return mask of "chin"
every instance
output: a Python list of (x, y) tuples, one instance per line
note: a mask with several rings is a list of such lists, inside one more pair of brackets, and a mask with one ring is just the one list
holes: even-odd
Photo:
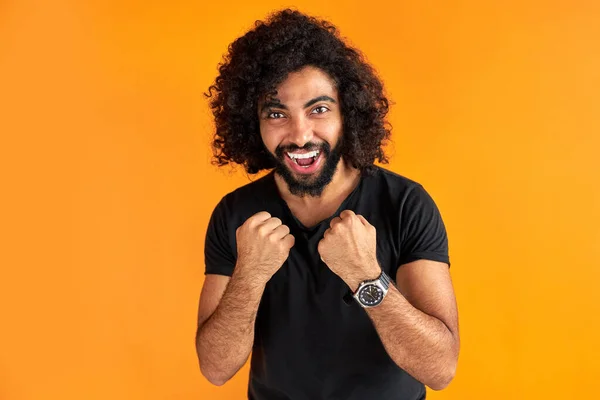
[(330, 182), (331, 182), (337, 166), (336, 164), (328, 166), (326, 162), (324, 165), (321, 165), (320, 169), (310, 174), (299, 174), (291, 170), (287, 166), (281, 165), (278, 167), (276, 172), (281, 176), (286, 183), (291, 194), (301, 197), (309, 196), (312, 197), (319, 197)]
[(310, 167), (306, 168), (301, 168), (285, 153), (285, 149), (280, 149), (273, 155), (276, 166), (276, 173), (281, 176), (288, 186), (290, 193), (300, 197), (308, 196), (315, 197), (319, 197), (325, 188), (332, 180), (341, 159), (340, 144), (339, 142), (334, 149), (330, 150), (329, 145), (326, 143), (319, 148), (321, 150), (318, 157)]

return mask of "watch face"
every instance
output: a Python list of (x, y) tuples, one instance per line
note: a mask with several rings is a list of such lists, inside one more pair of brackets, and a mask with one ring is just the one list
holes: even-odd
[(360, 291), (358, 296), (361, 303), (366, 306), (374, 306), (378, 304), (382, 301), (383, 297), (383, 291), (376, 285), (370, 284), (363, 287)]

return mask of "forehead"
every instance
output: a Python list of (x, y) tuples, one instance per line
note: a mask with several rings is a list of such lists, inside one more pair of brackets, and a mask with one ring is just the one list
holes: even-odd
[(326, 73), (320, 69), (310, 66), (308, 66), (296, 72), (290, 73), (282, 83), (276, 87), (277, 93), (276, 97), (281, 103), (288, 104), (301, 103), (321, 95), (328, 95), (337, 100), (337, 91), (334, 80)]

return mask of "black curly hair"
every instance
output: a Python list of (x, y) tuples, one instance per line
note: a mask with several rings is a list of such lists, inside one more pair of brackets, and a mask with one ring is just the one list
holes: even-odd
[(289, 74), (309, 65), (325, 71), (333, 80), (338, 91), (343, 122), (343, 139), (340, 150), (344, 160), (355, 168), (369, 172), (376, 160), (382, 163), (389, 162), (382, 148), (390, 137), (391, 127), (385, 118), (389, 108), (389, 103), (383, 92), (383, 86), (372, 67), (366, 62), (360, 52), (346, 44), (340, 37), (337, 28), (330, 23), (291, 9), (285, 9), (270, 15), (266, 22), (256, 21), (254, 28), (231, 43), (222, 63), (218, 64), (219, 75), (205, 94), (210, 100), (210, 107), (215, 118), (216, 130), (212, 143), (214, 164), (221, 166), (231, 163), (241, 164), (249, 174), (276, 167), (275, 162), (264, 145), (259, 131), (258, 103), (260, 99), (275, 93), (275, 89)]

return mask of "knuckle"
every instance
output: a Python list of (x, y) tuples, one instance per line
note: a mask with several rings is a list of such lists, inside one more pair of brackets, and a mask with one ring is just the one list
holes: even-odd
[(271, 214), (265, 211), (261, 211), (259, 212), (258, 213), (254, 215), (258, 217), (263, 217), (263, 216), (267, 218), (270, 218), (271, 216)]
[(321, 241), (318, 246), (318, 251), (321, 255), (322, 254), (325, 252), (326, 248), (326, 243), (325, 241)]
[(259, 228), (258, 226), (257, 232), (258, 236), (263, 237), (263, 238), (267, 236), (269, 232), (269, 231), (266, 227), (262, 226), (260, 226)]
[(238, 237), (243, 234), (244, 229), (244, 225), (239, 226), (236, 230), (236, 237)]
[(268, 212), (264, 211), (262, 211), (255, 214), (249, 218), (246, 222), (254, 226), (255, 225), (259, 223), (263, 220), (270, 218), (271, 216)]
[(274, 217), (270, 219), (275, 222), (275, 224), (276, 222), (278, 226), (281, 225), (282, 225), (282, 223), (281, 219), (277, 218), (278, 217)]
[(287, 248), (288, 252), (295, 243), (295, 237), (291, 235), (289, 235), (286, 237), (287, 239), (286, 245), (287, 243), (286, 250)]

